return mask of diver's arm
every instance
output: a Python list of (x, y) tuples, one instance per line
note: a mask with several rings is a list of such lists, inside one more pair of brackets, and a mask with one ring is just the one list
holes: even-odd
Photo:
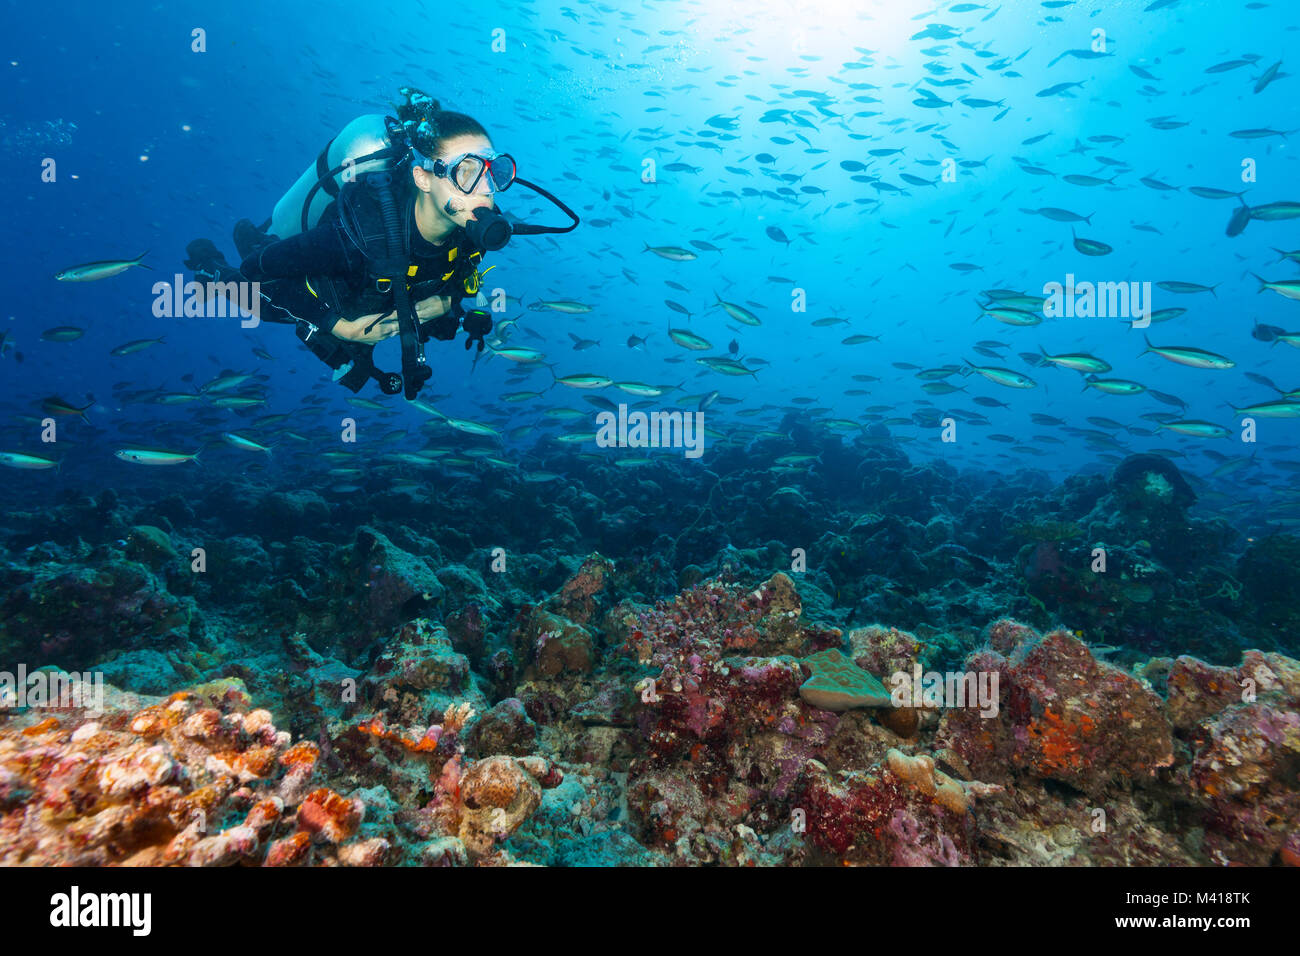
[(244, 278), (253, 281), (264, 281), (287, 278), (302, 278), (312, 275), (348, 275), (356, 269), (334, 223), (327, 221), (304, 233), (267, 244), (255, 251), (240, 264), (240, 271)]

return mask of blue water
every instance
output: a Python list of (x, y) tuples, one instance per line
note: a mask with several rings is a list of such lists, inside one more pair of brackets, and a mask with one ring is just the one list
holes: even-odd
[[(1281, 75), (1256, 94), (1255, 83), (1277, 60), (1289, 72), (1300, 8), (1284, 2), (870, 3), (745, 5), (743, 16), (722, 3), (433, 5), (411, 2), (329, 7), (295, 2), (161, 5), (124, 10), (87, 3), (6, 4), (2, 163), (7, 189), (2, 327), (15, 349), (3, 355), (4, 449), (39, 452), (39, 402), (52, 395), (85, 406), (91, 423), (60, 419), (59, 472), (8, 471), (10, 500), (38, 500), (50, 490), (183, 483), (174, 469), (132, 467), (111, 455), (124, 444), (192, 451), (230, 429), (274, 444), (281, 428), (248, 429), (258, 415), (293, 412), (292, 428), (310, 436), (335, 434), (344, 415), (378, 431), (434, 435), (427, 416), (367, 389), (392, 412), (357, 409), (284, 325), (241, 330), (233, 320), (154, 318), (152, 284), (174, 276), (190, 238), (210, 236), (235, 260), (229, 229), (242, 216), (259, 223), (327, 141), (356, 114), (390, 111), (399, 86), (415, 85), (484, 123), (497, 147), (517, 156), (521, 174), (551, 189), (586, 220), (570, 236), (519, 239), (489, 257), (488, 285), (520, 300), (579, 299), (594, 309), (578, 317), (511, 306), (497, 318), (520, 318), (509, 342), (545, 351), (559, 376), (582, 372), (677, 386), (652, 407), (689, 408), (712, 389), (737, 402), (710, 406), (707, 425), (725, 441), (748, 442), (754, 430), (781, 430), (787, 413), (863, 423), (954, 409), (987, 415), (988, 425), (958, 423), (956, 442), (944, 443), (934, 425), (888, 425), (911, 458), (1000, 473), (1031, 466), (1055, 478), (1109, 467), (1126, 452), (1170, 449), (1210, 502), (1252, 501), (1251, 522), (1300, 516), (1294, 495), (1296, 420), (1259, 418), (1257, 443), (1242, 443), (1237, 407), (1280, 397), (1245, 373), (1267, 376), (1282, 391), (1300, 386), (1300, 351), (1251, 337), (1254, 322), (1300, 331), (1300, 304), (1259, 289), (1251, 271), (1277, 281), (1298, 273), (1274, 251), (1299, 248), (1296, 220), (1255, 221), (1233, 239), (1224, 230), (1237, 201), (1198, 198), (1190, 185), (1240, 192), (1249, 205), (1300, 200), (1293, 138), (1234, 139), (1233, 130), (1299, 128), (1295, 77)], [(1224, 372), (1185, 368), (1143, 351), (1142, 332), (1117, 319), (1069, 318), (1017, 329), (978, 315), (986, 288), (1035, 294), (1070, 273), (1085, 281), (1200, 282), (1216, 292), (1180, 295), (1155, 289), (1154, 309), (1186, 307), (1185, 315), (1145, 330), (1155, 345), (1209, 349), (1236, 362)], [(546, 370), (518, 385), (506, 360), (472, 362), (459, 343), (430, 343), (439, 410), (506, 430), (539, 427), (506, 443), (504, 457), (521, 457), (543, 434), (595, 430), (582, 395), (557, 386), (532, 403), (500, 404), (501, 393), (550, 386)], [(268, 405), (250, 414), (151, 402), (151, 390), (192, 391), (224, 370), (262, 373)], [(1184, 399), (1185, 412), (1150, 397), (1100, 394), (1069, 369), (1030, 366), (1017, 355), (1039, 349), (1099, 355), (1123, 378)], [(1016, 390), (955, 373), (956, 394), (927, 395), (914, 371), (969, 361), (1031, 375), (1038, 387)], [(151, 266), (96, 283), (56, 283), (52, 273), (78, 262), (138, 255)], [(1096, 415), (1155, 434), (1107, 430), (1119, 447), (1097, 447), (1065, 428), (1032, 423), (1035, 412), (1087, 429)], [(1183, 438), (1139, 416), (1163, 411), (1228, 427), (1229, 439)], [(1077, 234), (1115, 247), (1108, 257), (1084, 257), (1072, 247), (1071, 225), (1020, 211), (1048, 206), (1080, 213)], [(560, 213), (519, 188), (500, 197), (501, 208), (528, 221), (564, 223)], [(755, 377), (726, 377), (695, 364), (698, 355), (726, 355), (731, 339)], [(207, 474), (238, 475), (254, 458), (219, 446), (203, 456)], [(291, 484), (315, 463), (305, 450), (272, 458), (272, 473)], [(644, 244), (691, 247), (692, 239), (718, 247), (675, 263), (643, 251)], [(711, 352), (689, 353), (667, 341), (667, 327), (687, 328), (714, 343)], [(763, 326), (739, 326), (714, 305), (715, 294), (754, 310)], [(166, 343), (122, 358), (108, 352), (125, 341), (163, 336)], [(86, 330), (77, 342), (41, 341), (42, 330), (67, 324)], [(557, 426), (539, 413), (565, 403), (589, 417)], [(935, 180), (954, 159), (956, 181), (911, 186), (901, 174)], [(1101, 28), (1107, 57), (1057, 56), (1092, 47)], [(1005, 343), (998, 361), (971, 350), (983, 339)], [(1114, 177), (1113, 185), (1073, 186), (1062, 176)], [(206, 30), (206, 53), (190, 50), (194, 28)], [(392, 342), (379, 350), (380, 365), (398, 365)], [(577, 353), (568, 332), (602, 343)], [(44, 158), (56, 161), (56, 182), (41, 181)], [(921, 88), (951, 105), (923, 109)], [(853, 333), (880, 336), (879, 342), (841, 345)], [(650, 336), (644, 352), (626, 347), (631, 334)], [(1060, 83), (1082, 83), (1060, 95), (1035, 95)], [(1160, 192), (1138, 181), (1145, 176), (1179, 188)], [(1164, 116), (1185, 126), (1156, 130), (1150, 121)], [(1243, 161), (1253, 160), (1257, 181), (1242, 182)], [(995, 397), (1009, 408), (980, 407), (975, 396)], [(1247, 64), (1218, 73), (1206, 69), (1240, 58)], [(807, 311), (790, 309), (800, 289)]]

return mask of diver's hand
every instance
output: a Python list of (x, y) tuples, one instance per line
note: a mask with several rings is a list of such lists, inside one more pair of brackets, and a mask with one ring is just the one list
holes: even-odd
[(350, 341), (366, 344), (376, 344), (398, 334), (399, 324), (396, 315), (382, 317), (378, 313), (351, 320), (340, 319), (331, 331), (336, 337)]
[(449, 296), (431, 296), (415, 303), (417, 317), (421, 322), (444, 315), (450, 310), (451, 300)]
[[(369, 314), (352, 320), (339, 320), (332, 330), (332, 334), (340, 338), (365, 344), (375, 344), (399, 334), (399, 325), (396, 315), (390, 312)], [(450, 298), (443, 296), (432, 296), (415, 303), (416, 316), (421, 322), (444, 315), (450, 308)]]

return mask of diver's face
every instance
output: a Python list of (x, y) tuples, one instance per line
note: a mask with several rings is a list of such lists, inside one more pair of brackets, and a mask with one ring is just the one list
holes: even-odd
[[(429, 193), (440, 215), (455, 225), (463, 227), (473, 218), (473, 213), (480, 207), (494, 207), (494, 195), (491, 189), (490, 177), (483, 175), (470, 194), (464, 193), (449, 177), (435, 177), (431, 173), (427, 175)], [(487, 138), (479, 135), (465, 135), (452, 138), (444, 142), (436, 157), (445, 161), (467, 153), (476, 154), (486, 154), (492, 150), (492, 144)]]

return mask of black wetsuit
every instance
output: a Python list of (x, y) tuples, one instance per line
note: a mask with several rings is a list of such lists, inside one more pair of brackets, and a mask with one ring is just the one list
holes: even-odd
[[(269, 243), (245, 258), (238, 269), (242, 278), (263, 283), (263, 319), (274, 322), (307, 322), (328, 333), (338, 320), (391, 309), (367, 295), (369, 282), (366, 257), (349, 236), (340, 221), (338, 201), (327, 208), (317, 225), (305, 233)], [(411, 265), (434, 279), (420, 282), (420, 291), (413, 291), (413, 303), (434, 294), (458, 297), (468, 294), (465, 279), (474, 274), (469, 255), (459, 255), (471, 245), (464, 230), (458, 227), (438, 246), (423, 238), (415, 224), (413, 198), (408, 197), (407, 210)], [(320, 279), (333, 280), (331, 294), (326, 296)], [(461, 261), (448, 260), (451, 254)]]
[[(337, 381), (356, 392), (372, 377), (388, 392), (401, 387), (401, 379), (376, 369), (372, 359), (373, 345), (338, 338), (331, 333), (338, 322), (368, 315), (396, 316), (395, 277), (405, 274), (406, 293), (412, 309), (434, 296), (451, 298), (451, 309), (418, 325), (418, 341), (454, 339), (462, 316), (461, 298), (477, 293), (481, 279), (478, 267), (483, 255), (462, 227), (455, 228), (439, 246), (421, 236), (415, 220), (415, 189), (394, 188), (395, 236), (389, 236), (383, 211), (382, 190), (365, 178), (345, 186), (311, 230), (282, 240), (262, 235), (247, 221), (236, 228), (236, 243), (248, 253), (237, 270), (223, 261), (212, 243), (200, 239), (191, 244), (189, 265), (199, 274), (215, 274), (221, 281), (244, 280), (260, 283), (260, 319), (295, 325), (298, 338), (331, 369), (349, 368)], [(469, 337), (481, 347), (491, 323), (477, 318)], [(396, 260), (387, 258), (390, 239), (400, 251)], [(403, 366), (407, 361), (407, 341), (403, 341)]]

